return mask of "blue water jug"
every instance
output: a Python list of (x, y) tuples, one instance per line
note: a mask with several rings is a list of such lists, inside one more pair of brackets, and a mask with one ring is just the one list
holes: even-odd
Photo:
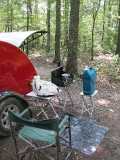
[(89, 96), (93, 94), (96, 89), (96, 70), (94, 68), (90, 67), (85, 67), (84, 71), (83, 72), (83, 91), (84, 95), (89, 95)]

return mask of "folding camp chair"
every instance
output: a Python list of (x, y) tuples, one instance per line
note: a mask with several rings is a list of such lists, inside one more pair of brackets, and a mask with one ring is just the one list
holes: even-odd
[[(58, 118), (54, 119), (49, 119), (40, 121), (33, 119), (35, 120), (30, 119), (28, 120), (24, 118), (22, 114), (20, 114), (9, 111), (9, 115), (11, 130), (11, 134), (14, 141), (15, 151), (16, 155), (16, 159), (19, 160), (25, 159), (27, 153), (27, 156), (29, 153), (29, 160), (38, 160), (39, 158), (39, 154), (42, 153), (40, 154), (44, 153), (43, 156), (50, 160), (54, 160), (55, 158), (54, 159), (51, 155), (47, 154), (49, 152), (43, 152), (44, 150), (53, 146), (54, 149), (56, 146), (56, 160), (59, 160), (63, 158), (60, 158), (60, 138), (62, 138), (62, 141), (66, 141), (65, 142), (69, 148), (71, 148), (71, 137), (70, 120), (70, 116), (67, 114), (64, 115), (63, 118), (59, 119)], [(21, 151), (19, 150), (15, 134), (14, 123), (18, 123), (18, 124), (22, 125), (22, 127), (19, 131), (18, 133), (18, 137), (28, 144), (28, 145), (25, 149)], [(67, 141), (63, 138), (65, 137), (60, 137), (60, 136), (64, 131), (67, 127), (69, 134), (69, 141)], [(70, 150), (70, 151), (66, 156), (66, 160), (70, 158), (71, 156), (72, 151)], [(45, 146), (43, 146), (43, 142), (45, 142)]]

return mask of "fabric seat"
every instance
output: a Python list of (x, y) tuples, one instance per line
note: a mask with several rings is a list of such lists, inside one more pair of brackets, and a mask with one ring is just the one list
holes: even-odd
[[(52, 130), (49, 130), (37, 128), (33, 127), (25, 126), (19, 131), (19, 137), (22, 139), (32, 139), (40, 141), (45, 141), (49, 143), (49, 144), (53, 143), (54, 145), (56, 142), (56, 138), (57, 134), (56, 131)], [(66, 115), (63, 120), (59, 123), (59, 134), (61, 134), (67, 126), (68, 124), (67, 125), (68, 119), (68, 115)]]

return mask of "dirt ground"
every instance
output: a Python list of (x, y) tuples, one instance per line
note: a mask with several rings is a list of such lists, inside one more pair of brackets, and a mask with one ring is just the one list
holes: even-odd
[[(109, 128), (109, 130), (101, 144), (97, 147), (97, 151), (91, 156), (87, 156), (82, 154), (83, 153), (77, 153), (76, 158), (76, 160), (120, 160), (120, 127), (119, 123), (120, 117), (120, 83), (118, 82), (113, 82), (106, 79), (102, 80), (98, 78), (97, 84), (97, 88), (98, 92), (94, 99), (96, 107), (95, 114), (95, 119), (97, 120), (98, 124), (100, 124)], [(52, 63), (51, 59), (47, 59), (41, 56), (32, 58), (31, 59), (42, 79), (50, 80), (50, 76), (51, 72), (55, 67)], [(0, 160), (9, 160), (10, 158), (9, 154), (7, 154), (7, 150), (11, 155), (14, 150), (12, 144), (11, 138), (5, 138), (1, 137), (0, 140)], [(73, 98), (74, 105), (75, 106), (70, 108), (67, 105), (67, 109), (71, 111), (71, 108), (72, 108), (72, 113), (76, 114), (77, 117), (81, 114), (80, 109), (80, 105), (82, 105), (81, 101), (82, 101), (80, 96), (79, 95), (80, 90), (79, 83), (77, 83), (77, 86), (72, 86), (74, 89), (71, 90), (71, 94), (73, 94)], [(5, 151), (3, 152), (2, 148), (5, 148)], [(40, 159), (44, 160), (44, 158)]]

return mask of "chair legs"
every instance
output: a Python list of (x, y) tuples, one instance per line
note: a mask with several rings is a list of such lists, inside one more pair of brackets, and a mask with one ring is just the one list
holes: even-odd
[(60, 147), (59, 134), (57, 131), (56, 142), (56, 153), (57, 151), (56, 156), (56, 160), (60, 160), (60, 154), (59, 156), (61, 148)]
[(17, 144), (17, 141), (15, 135), (16, 137), (15, 132), (15, 128), (16, 127), (12, 126), (12, 122), (10, 121), (11, 135), (14, 143), (15, 149), (16, 160), (20, 160), (18, 153), (19, 152)]
[(69, 138), (69, 147), (71, 148), (72, 147), (71, 140), (71, 119), (69, 115), (68, 122), (68, 126)]

